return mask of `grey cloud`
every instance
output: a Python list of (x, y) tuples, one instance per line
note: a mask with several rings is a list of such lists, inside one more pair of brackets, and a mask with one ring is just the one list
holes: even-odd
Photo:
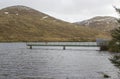
[(61, 19), (72, 22), (72, 21), (76, 21), (81, 20), (95, 16), (104, 15), (102, 16), (107, 15), (105, 16), (110, 15), (114, 16), (115, 15), (114, 8), (111, 6), (116, 5), (118, 5), (119, 0), (0, 0), (0, 5), (1, 3), (0, 8), (2, 8), (7, 6), (16, 5), (23, 5), (31, 7), (45, 13), (58, 18)]

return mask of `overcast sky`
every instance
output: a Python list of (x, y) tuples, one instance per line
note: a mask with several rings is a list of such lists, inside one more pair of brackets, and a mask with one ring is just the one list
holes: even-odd
[(117, 17), (117, 14), (114, 9), (113, 6), (115, 6), (119, 7), (120, 3), (120, 0), (0, 0), (0, 8), (3, 8), (9, 6), (18, 5), (22, 5), (30, 7), (38, 10), (42, 12), (62, 20), (70, 22), (74, 22), (83, 20), (88, 19), (95, 16), (113, 16)]

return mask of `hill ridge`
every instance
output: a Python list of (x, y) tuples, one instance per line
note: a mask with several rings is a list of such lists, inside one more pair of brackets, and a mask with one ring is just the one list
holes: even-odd
[(113, 30), (113, 29), (118, 27), (119, 25), (118, 20), (117, 22), (117, 18), (109, 16), (98, 16), (91, 18), (80, 22), (76, 22), (75, 24), (87, 27), (94, 28), (106, 31), (110, 31)]
[[(96, 38), (107, 38), (110, 36), (105, 37), (103, 36), (105, 33), (100, 33), (97, 31), (93, 29), (91, 29), (87, 27), (81, 27), (77, 25), (60, 20), (43, 13), (33, 9), (32, 8), (28, 9), (30, 7), (27, 7), (27, 10), (25, 6), (22, 6), (22, 10), (21, 8), (20, 10), (21, 6), (11, 6), (13, 7), (8, 7), (0, 10), (0, 41), (95, 41)], [(100, 35), (102, 34), (102, 36)]]

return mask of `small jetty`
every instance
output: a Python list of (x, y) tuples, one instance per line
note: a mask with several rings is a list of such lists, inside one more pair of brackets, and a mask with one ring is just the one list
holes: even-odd
[(64, 49), (65, 51), (66, 47), (100, 47), (104, 45), (105, 45), (102, 41), (102, 45), (101, 43), (93, 42), (28, 42), (30, 43), (26, 43), (27, 47), (28, 45), (31, 50), (33, 47), (34, 46), (59, 46), (63, 47), (63, 51)]

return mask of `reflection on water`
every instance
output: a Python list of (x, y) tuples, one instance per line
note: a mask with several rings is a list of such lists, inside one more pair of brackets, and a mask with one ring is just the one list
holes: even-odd
[(120, 69), (120, 55), (116, 55), (111, 58), (110, 59), (110, 60), (114, 65)]
[[(112, 61), (110, 62), (114, 64), (114, 66), (115, 66), (120, 70), (120, 54), (118, 53), (116, 54), (108, 60)], [(120, 72), (119, 70), (119, 74), (118, 75), (120, 79)]]
[[(1, 43), (0, 46), (0, 79), (104, 79), (103, 74), (106, 74), (111, 76), (111, 77), (107, 79), (119, 79), (117, 76), (117, 71), (118, 71), (111, 63), (108, 58), (112, 57), (111, 56), (108, 52), (103, 52), (95, 51), (99, 48), (74, 48), (76, 47), (66, 48), (69, 50), (62, 50), (62, 47), (45, 47), (35, 48), (31, 50), (26, 48), (26, 45), (23, 43), (5, 43), (7, 44)], [(82, 49), (87, 49), (87, 51), (85, 50)]]

